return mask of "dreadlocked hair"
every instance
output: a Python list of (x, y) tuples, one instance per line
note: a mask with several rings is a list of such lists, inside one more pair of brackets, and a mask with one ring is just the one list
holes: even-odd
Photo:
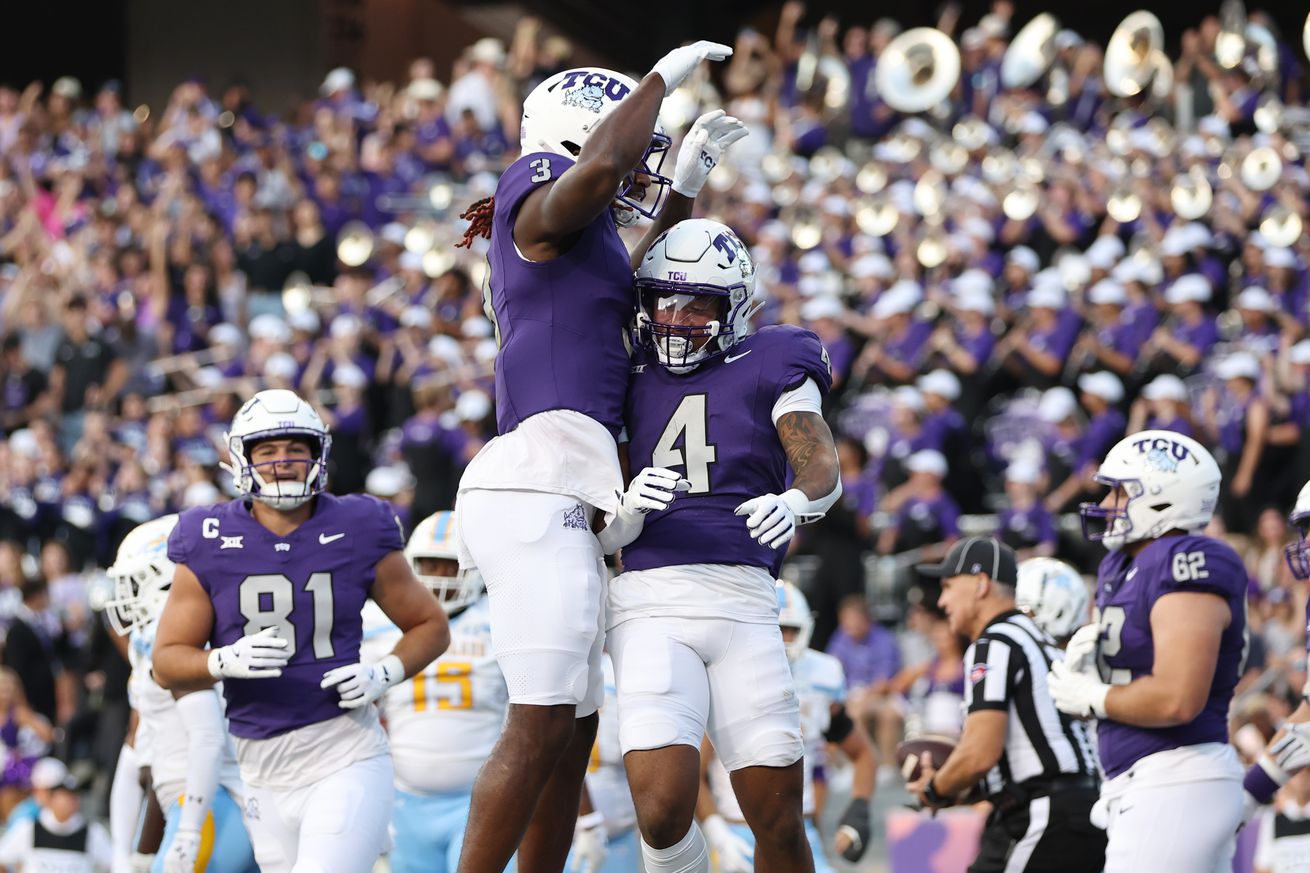
[(489, 240), (492, 230), (492, 220), (494, 213), (494, 196), (489, 196), (478, 201), (469, 206), (459, 217), (470, 222), (460, 241), (456, 243), (456, 247), (463, 247), (470, 248), (475, 238), (481, 237)]

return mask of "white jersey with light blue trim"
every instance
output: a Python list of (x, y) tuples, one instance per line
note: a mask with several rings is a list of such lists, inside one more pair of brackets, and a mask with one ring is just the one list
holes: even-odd
[[(451, 645), (443, 655), (418, 674), (389, 690), (380, 702), (389, 737), (397, 789), (413, 794), (462, 793), (470, 791), (477, 773), (500, 735), (508, 705), (508, 690), (491, 648), (488, 601), (484, 597), (450, 620)], [(362, 659), (374, 663), (389, 654), (402, 633), (371, 599), (363, 609)]]
[[(157, 624), (153, 623), (133, 629), (129, 637), (129, 658), (133, 667), (129, 682), (129, 695), (140, 719), (139, 731), (143, 731), (147, 741), (137, 758), (143, 755), (151, 768), (153, 787), (161, 806), (165, 809), (182, 795), (185, 789), (189, 751), (188, 733), (171, 693), (156, 682), (152, 674), (152, 654)], [(244, 797), (246, 792), (238, 767), (232, 742), (229, 734), (225, 741), (218, 783), (236, 797)], [(215, 689), (222, 701), (220, 686)]]
[(619, 743), (619, 724), (615, 674), (610, 654), (606, 653), (601, 657), (604, 676), (604, 700), (600, 710), (597, 734), (586, 773), (586, 784), (594, 809), (602, 814), (608, 835), (612, 838), (631, 830), (636, 824), (635, 808), (628, 782)]
[[(801, 729), (804, 744), (803, 767), (804, 782), (803, 813), (808, 816), (814, 815), (816, 810), (813, 773), (816, 765), (823, 762), (827, 743), (825, 736), (830, 726), (833, 705), (846, 703), (846, 682), (840, 660), (810, 648), (790, 664), (800, 710)], [(744, 821), (744, 816), (735, 797), (727, 771), (716, 757), (709, 765), (708, 778), (717, 809), (727, 820)]]

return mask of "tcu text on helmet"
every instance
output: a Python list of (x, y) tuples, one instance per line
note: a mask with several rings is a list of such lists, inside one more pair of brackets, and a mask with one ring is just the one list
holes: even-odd
[(1190, 450), (1183, 444), (1176, 441), (1161, 437), (1154, 437), (1145, 439), (1135, 440), (1132, 444), (1140, 454), (1147, 454), (1154, 451), (1168, 452), (1173, 458), (1180, 462), (1190, 459), (1195, 463), (1199, 463), (1198, 459), (1192, 458)]
[(608, 99), (616, 101), (622, 100), (631, 90), (629, 86), (621, 81), (610, 78), (600, 73), (584, 70), (576, 70), (565, 73), (560, 81), (546, 89), (553, 92), (557, 88), (562, 87), (567, 90), (575, 86), (600, 88)]

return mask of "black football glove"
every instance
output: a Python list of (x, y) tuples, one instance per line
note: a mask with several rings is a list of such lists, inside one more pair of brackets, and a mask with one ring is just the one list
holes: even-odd
[(836, 833), (846, 834), (851, 843), (842, 854), (844, 859), (851, 862), (859, 861), (863, 855), (870, 840), (872, 829), (870, 819), (869, 800), (862, 798), (853, 798), (843, 816)]

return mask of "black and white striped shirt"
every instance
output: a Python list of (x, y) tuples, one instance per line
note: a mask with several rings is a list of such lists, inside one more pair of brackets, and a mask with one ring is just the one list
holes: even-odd
[(1062, 650), (1027, 616), (1016, 610), (1004, 612), (992, 620), (966, 652), (965, 706), (969, 713), (984, 710), (1004, 710), (1009, 714), (1004, 752), (998, 764), (986, 775), (984, 787), (989, 797), (999, 792), (1008, 784), (1022, 784), (1032, 779), (1098, 773), (1097, 755), (1086, 723), (1071, 718), (1055, 708), (1047, 688), (1047, 674), (1053, 661), (1064, 657)]

